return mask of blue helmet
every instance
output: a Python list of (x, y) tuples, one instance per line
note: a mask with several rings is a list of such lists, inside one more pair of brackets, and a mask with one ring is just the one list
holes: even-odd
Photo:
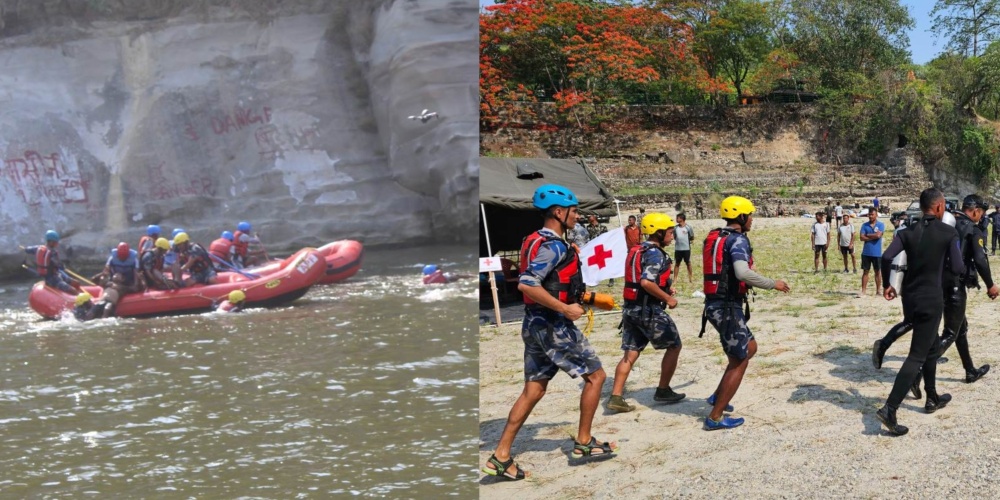
[(45, 241), (48, 242), (56, 242), (60, 241), (60, 236), (56, 231), (52, 230), (48, 230), (45, 234)]
[(432, 274), (438, 270), (437, 266), (432, 264), (428, 264), (423, 267), (423, 273), (424, 275), (428, 275)]
[(173, 230), (172, 234), (172, 238), (175, 238), (178, 234), (182, 233), (186, 233), (186, 230), (182, 228), (177, 228)]
[(251, 230), (251, 224), (246, 221), (242, 221), (238, 223), (237, 227), (238, 231), (245, 233), (249, 233)]
[(231, 232), (227, 230), (228, 231), (223, 231), (221, 234), (221, 238), (225, 239), (229, 241), (234, 241), (234, 234)]
[(553, 184), (548, 184), (538, 187), (535, 191), (533, 197), (533, 206), (541, 210), (545, 210), (553, 206), (566, 207), (566, 208), (579, 205), (577, 197), (568, 189), (562, 186)]
[(158, 225), (152, 224), (147, 227), (147, 234), (148, 236), (152, 236), (161, 234), (161, 229)]

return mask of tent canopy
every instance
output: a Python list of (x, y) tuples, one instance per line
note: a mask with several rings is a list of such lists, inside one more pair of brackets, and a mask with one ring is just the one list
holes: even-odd
[[(488, 236), (493, 254), (508, 250), (518, 250), (524, 237), (542, 226), (541, 212), (532, 206), (532, 197), (536, 188), (545, 184), (558, 184), (570, 189), (580, 201), (579, 209), (582, 214), (615, 215), (614, 198), (606, 187), (587, 166), (583, 160), (573, 159), (502, 158), (480, 157), (480, 199), (486, 213), (486, 225), (480, 220), (480, 256), (490, 256), (485, 244)], [(484, 226), (488, 226), (489, 234), (485, 233)]]

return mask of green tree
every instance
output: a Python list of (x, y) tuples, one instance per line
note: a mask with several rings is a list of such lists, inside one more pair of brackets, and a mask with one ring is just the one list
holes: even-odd
[(898, 0), (787, 0), (785, 10), (790, 16), (788, 23), (793, 49), (804, 63), (815, 67), (819, 74), (821, 85), (831, 88), (848, 88), (860, 81), (873, 78), (884, 70), (909, 62), (907, 30), (913, 27), (914, 23), (907, 10)]
[(712, 57), (719, 72), (734, 87), (737, 98), (743, 93), (744, 83), (748, 77), (762, 62), (771, 49), (770, 35), (774, 26), (768, 13), (767, 4), (751, 0), (727, 0), (702, 29), (699, 35), (701, 39), (700, 43)]
[(980, 47), (995, 39), (1000, 25), (1000, 0), (937, 0), (930, 14), (933, 18), (931, 31), (939, 36), (944, 36), (948, 38), (945, 48), (953, 50), (961, 54), (974, 57), (981, 54)]

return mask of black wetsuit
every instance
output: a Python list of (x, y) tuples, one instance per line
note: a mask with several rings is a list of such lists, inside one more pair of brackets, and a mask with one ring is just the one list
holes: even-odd
[(948, 349), (952, 343), (956, 344), (963, 366), (968, 373), (976, 370), (969, 352), (967, 337), (968, 324), (966, 316), (967, 288), (979, 288), (977, 273), (982, 278), (988, 290), (993, 286), (990, 269), (983, 245), (985, 238), (979, 227), (963, 213), (955, 213), (956, 221), (956, 229), (959, 235), (961, 249), (966, 272), (960, 275), (954, 275), (945, 268), (945, 289), (944, 328), (942, 334), (942, 353)]
[(882, 277), (884, 283), (888, 283), (892, 260), (902, 251), (907, 251), (907, 270), (899, 291), (904, 307), (914, 327), (910, 350), (897, 376), (887, 401), (887, 406), (894, 411), (898, 408), (923, 366), (923, 377), (929, 400), (937, 398), (935, 377), (937, 360), (941, 353), (938, 333), (944, 308), (943, 285), (943, 275), (946, 257), (950, 258), (950, 271), (959, 276), (965, 271), (959, 246), (958, 232), (932, 215), (925, 215), (912, 228), (897, 235), (883, 255)]

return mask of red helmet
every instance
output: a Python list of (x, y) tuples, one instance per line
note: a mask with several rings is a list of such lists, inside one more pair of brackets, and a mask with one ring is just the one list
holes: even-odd
[(130, 250), (128, 244), (124, 242), (120, 242), (117, 247), (117, 256), (119, 260), (125, 260), (129, 256)]

